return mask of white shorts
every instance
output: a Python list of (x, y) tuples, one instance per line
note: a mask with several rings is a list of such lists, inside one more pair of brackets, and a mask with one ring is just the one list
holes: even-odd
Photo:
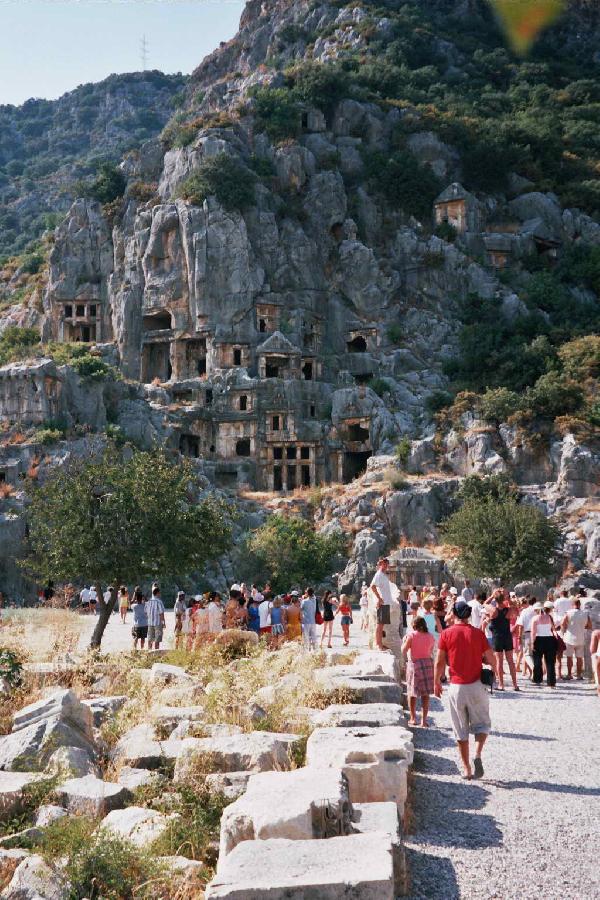
[(470, 734), (489, 734), (491, 727), (489, 712), (489, 694), (482, 682), (478, 681), (470, 684), (450, 684), (448, 690), (449, 706), (453, 729), (457, 741), (467, 741)]
[(584, 659), (584, 645), (575, 645), (567, 643), (565, 652), (567, 658), (573, 658), (574, 655), (578, 659)]

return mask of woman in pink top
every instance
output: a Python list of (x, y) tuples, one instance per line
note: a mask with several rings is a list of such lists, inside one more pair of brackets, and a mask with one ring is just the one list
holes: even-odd
[(429, 707), (429, 697), (434, 687), (434, 674), (432, 654), (435, 642), (433, 635), (429, 633), (426, 622), (423, 618), (419, 617), (413, 621), (413, 629), (405, 638), (402, 645), (402, 652), (408, 656), (406, 673), (407, 693), (409, 701), (410, 715), (409, 725), (417, 725), (416, 716), (417, 698), (421, 697), (422, 714), (421, 727), (428, 727), (427, 718)]

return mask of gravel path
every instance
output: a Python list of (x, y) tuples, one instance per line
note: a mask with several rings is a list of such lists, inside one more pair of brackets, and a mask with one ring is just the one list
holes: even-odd
[(580, 682), (559, 682), (557, 689), (537, 688), (521, 680), (521, 694), (494, 692), (491, 704), (492, 731), (484, 752), (485, 775), (481, 781), (462, 782), (456, 765), (457, 755), (445, 702), (432, 699), (431, 729), (414, 729), (416, 751), (412, 795), (413, 822), (405, 839), (412, 882), (410, 897), (431, 900), (490, 898), (505, 900), (591, 900), (600, 896), (599, 842), (600, 838), (600, 702), (592, 685)]

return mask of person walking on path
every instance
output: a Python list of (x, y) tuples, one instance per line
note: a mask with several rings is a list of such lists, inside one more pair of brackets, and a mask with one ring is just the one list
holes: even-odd
[(363, 582), (359, 602), (361, 617), (361, 631), (368, 631), (368, 598), (367, 594), (368, 590), (367, 584)]
[(489, 624), (492, 648), (496, 657), (496, 664), (500, 691), (504, 691), (504, 657), (506, 659), (515, 691), (520, 691), (517, 682), (516, 669), (513, 654), (513, 638), (509, 619), (510, 605), (504, 598), (503, 592), (500, 588), (492, 596), (484, 608)]
[(576, 670), (577, 680), (583, 680), (584, 649), (585, 641), (585, 630), (592, 630), (592, 623), (589, 614), (581, 608), (581, 602), (579, 596), (572, 599), (572, 607), (563, 618), (561, 625), (566, 646), (567, 668), (567, 679), (572, 680), (573, 658), (576, 657)]
[(316, 623), (315, 619), (316, 615), (317, 607), (316, 597), (312, 588), (307, 588), (306, 592), (301, 601), (302, 631), (304, 645), (306, 649), (312, 650), (316, 649)]
[(327, 647), (332, 648), (333, 625), (335, 614), (333, 606), (334, 599), (331, 591), (327, 590), (322, 598), (323, 616), (323, 622), (320, 646), (321, 650), (326, 637), (328, 638)]
[(130, 602), (129, 599), (129, 594), (127, 586), (122, 585), (119, 590), (118, 594), (119, 610), (120, 615), (122, 623), (126, 625), (126, 616), (129, 609)]
[(592, 668), (598, 696), (600, 697), (600, 629), (597, 629), (592, 632), (590, 648)]
[(543, 680), (543, 661), (545, 662), (547, 683), (550, 688), (554, 689), (556, 684), (556, 675), (555, 671), (557, 640), (556, 628), (551, 614), (553, 606), (551, 602), (547, 601), (544, 605), (540, 602), (535, 604), (534, 609), (538, 612), (531, 622), (531, 639), (533, 651), (533, 661), (534, 665), (533, 682), (540, 687)]
[(148, 650), (154, 649), (158, 650), (162, 641), (165, 624), (165, 608), (160, 595), (160, 590), (158, 586), (152, 588), (152, 596), (146, 603), (146, 610), (148, 625)]
[[(482, 662), (487, 663), (496, 674), (496, 659), (482, 631), (472, 627), (469, 622), (471, 608), (468, 602), (461, 599), (454, 603), (453, 610), (455, 624), (444, 630), (440, 638), (435, 668), (434, 691), (436, 697), (441, 698), (443, 690), (442, 681), (447, 664), (450, 670), (450, 684), (448, 690), (450, 714), (463, 768), (463, 778), (470, 780), (473, 776), (473, 769), (476, 778), (481, 778), (484, 772), (481, 755), (491, 727), (489, 711), (489, 695), (481, 681)], [(472, 769), (470, 761), (469, 733), (475, 734), (475, 755)]]
[(341, 594), (337, 612), (339, 612), (341, 617), (341, 625), (345, 647), (348, 646), (350, 641), (350, 626), (353, 622), (352, 615), (352, 610), (348, 598), (346, 594)]
[(380, 558), (377, 565), (377, 569), (371, 583), (371, 588), (375, 595), (377, 603), (377, 622), (375, 634), (376, 649), (383, 650), (383, 645), (384, 627), (391, 624), (391, 616), (390, 609), (392, 598), (390, 582), (387, 572), (389, 568), (389, 560), (386, 558)]
[(136, 586), (133, 593), (132, 600), (133, 624), (132, 630), (133, 644), (134, 651), (137, 650), (138, 640), (140, 643), (140, 649), (143, 650), (148, 633), (148, 621), (146, 609), (146, 597), (144, 596), (140, 587)]
[(409, 725), (417, 726), (416, 709), (417, 701), (420, 696), (422, 709), (421, 722), (421, 727), (428, 727), (427, 722), (429, 707), (429, 699), (434, 687), (434, 672), (432, 655), (435, 641), (423, 617), (418, 617), (415, 622), (414, 629), (403, 638), (402, 653), (407, 657), (406, 680), (410, 714)]

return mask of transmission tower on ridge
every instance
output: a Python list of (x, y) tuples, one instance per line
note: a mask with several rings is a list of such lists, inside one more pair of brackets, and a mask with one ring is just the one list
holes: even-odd
[(145, 34), (141, 37), (140, 46), (140, 54), (142, 69), (144, 72), (148, 66), (148, 59), (149, 55), (148, 50), (148, 43)]

